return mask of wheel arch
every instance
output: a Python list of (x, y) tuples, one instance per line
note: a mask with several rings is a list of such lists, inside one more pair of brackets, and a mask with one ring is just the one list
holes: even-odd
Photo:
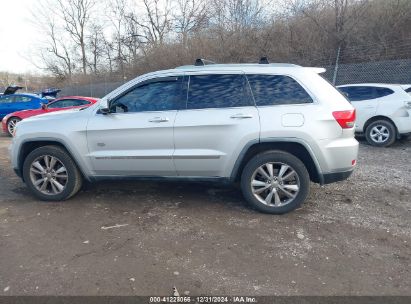
[(324, 178), (321, 172), (318, 162), (307, 143), (293, 139), (288, 140), (282, 139), (265, 139), (260, 141), (252, 141), (243, 149), (236, 161), (230, 178), (232, 182), (236, 182), (240, 180), (242, 170), (250, 159), (256, 155), (265, 151), (276, 150), (287, 152), (295, 156), (301, 160), (306, 167), (310, 177), (310, 180), (315, 183), (324, 184)]
[(45, 146), (49, 146), (51, 145), (60, 147), (65, 150), (66, 153), (70, 156), (73, 161), (77, 166), (82, 175), (86, 180), (90, 180), (85, 173), (84, 168), (82, 168), (75, 157), (73, 157), (73, 154), (64, 142), (64, 141), (57, 139), (38, 139), (34, 140), (30, 139), (30, 140), (25, 141), (21, 144), (17, 159), (18, 163), (18, 169), (24, 182), (23, 174), (22, 173), (24, 161), (29, 154), (34, 150), (41, 147)]

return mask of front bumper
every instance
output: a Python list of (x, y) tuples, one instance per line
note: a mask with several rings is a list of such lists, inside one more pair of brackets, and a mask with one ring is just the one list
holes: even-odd
[(6, 120), (4, 117), (1, 122), (2, 126), (2, 129), (4, 133), (8, 133), (7, 127)]

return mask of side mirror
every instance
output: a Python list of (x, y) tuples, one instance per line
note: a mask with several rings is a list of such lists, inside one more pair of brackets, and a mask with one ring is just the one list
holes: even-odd
[(43, 103), (41, 103), (41, 109), (46, 110), (47, 109), (47, 105)]
[(105, 108), (101, 108), (100, 107), (99, 112), (104, 115), (110, 114), (110, 109), (108, 108), (103, 107)]
[(105, 99), (101, 99), (99, 104), (100, 108), (99, 107), (98, 113), (105, 115), (110, 114), (110, 105), (111, 99), (109, 98)]

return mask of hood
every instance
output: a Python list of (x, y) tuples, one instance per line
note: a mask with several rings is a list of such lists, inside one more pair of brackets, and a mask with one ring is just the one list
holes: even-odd
[(23, 88), (19, 86), (9, 86), (5, 89), (4, 94), (5, 95), (9, 95), (13, 94), (17, 91)]
[(24, 120), (28, 121), (43, 120), (44, 120), (56, 118), (59, 119), (64, 119), (77, 114), (81, 109), (77, 108), (78, 109), (72, 109), (61, 111), (56, 111), (48, 113), (38, 115), (30, 117)]

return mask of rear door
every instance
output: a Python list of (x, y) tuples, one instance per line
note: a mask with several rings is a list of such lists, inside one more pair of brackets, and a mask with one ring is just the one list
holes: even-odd
[(254, 104), (245, 76), (242, 72), (211, 72), (206, 73), (193, 73), (185, 78), (188, 84), (187, 101), (186, 109), (178, 111), (174, 127), (175, 151), (173, 157), (178, 176), (201, 177), (228, 177), (241, 150), (251, 140), (259, 138), (259, 119), (258, 112)]
[(90, 161), (96, 174), (106, 176), (175, 176), (176, 172), (172, 158), (174, 149), (173, 136), (173, 124), (182, 98), (181, 93), (182, 77), (173, 76), (151, 79), (140, 83), (113, 99), (110, 103), (111, 113), (106, 115), (97, 112), (89, 121), (87, 128), (87, 135)]

